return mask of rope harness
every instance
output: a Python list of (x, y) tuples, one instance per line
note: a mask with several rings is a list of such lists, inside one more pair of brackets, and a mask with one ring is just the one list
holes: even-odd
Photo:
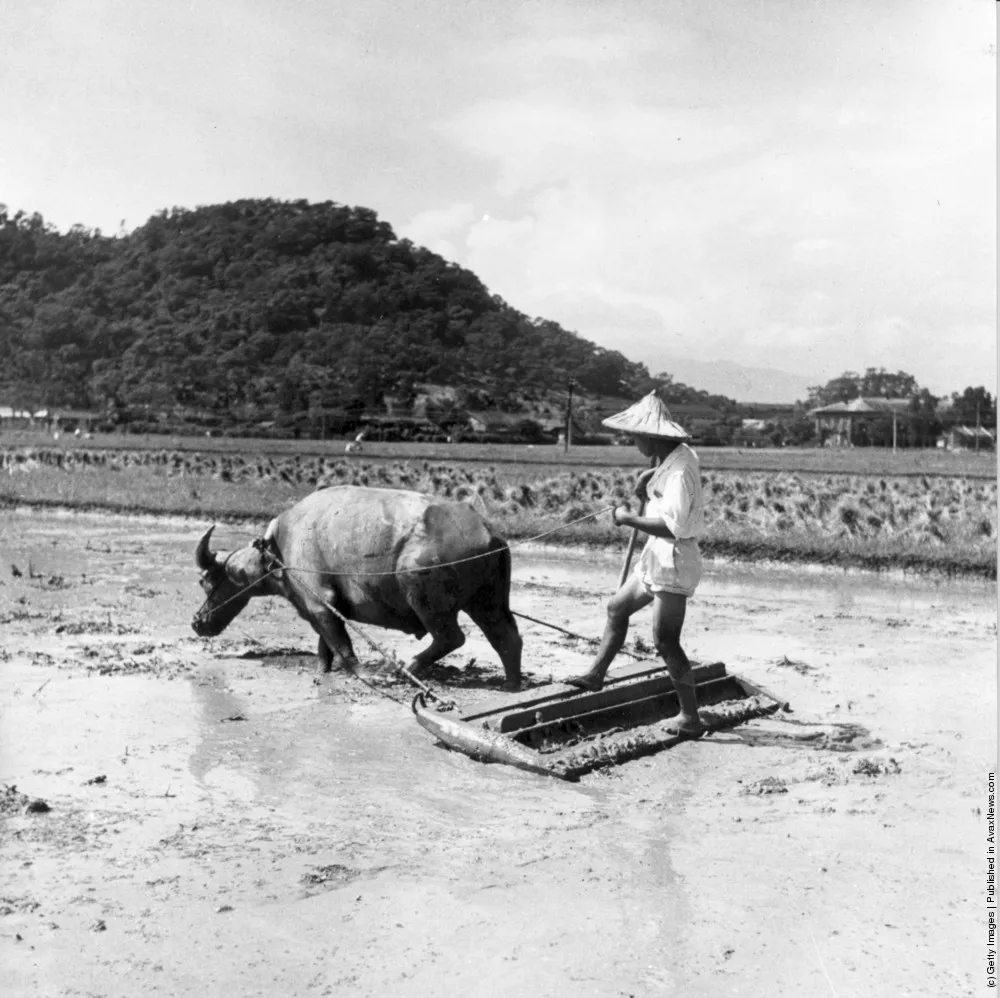
[[(265, 560), (265, 574), (216, 606), (209, 607), (207, 600), (195, 615), (195, 620), (200, 620), (238, 600), (269, 577), (291, 572), (297, 576), (297, 584), (326, 607), (349, 629), (393, 666), (393, 672), (400, 674), (417, 687), (430, 699), (437, 703), (439, 711), (452, 710), (456, 705), (455, 701), (443, 699), (408, 670), (393, 653), (380, 645), (353, 622), (349, 620), (326, 598), (302, 579), (302, 575), (322, 575), (328, 577), (381, 577), (428, 572), (501, 554), (512, 547), (532, 543), (573, 525), (597, 517), (616, 508), (608, 506), (507, 546), (464, 558), (429, 566), (378, 572), (328, 572), (285, 565), (267, 539), (259, 538), (252, 543)], [(518, 612), (512, 611), (514, 615), (551, 628), (574, 638), (593, 644), (599, 643), (598, 639), (589, 638)], [(408, 704), (370, 683), (365, 677), (356, 673), (350, 674), (379, 694), (404, 706)], [(636, 658), (642, 657), (626, 651), (624, 653)], [(203, 573), (203, 578), (210, 573), (211, 569)], [(224, 570), (225, 561), (219, 569)]]
[[(264, 556), (273, 559), (279, 567), (269, 570), (260, 578), (251, 583), (223, 602), (211, 608), (211, 612), (216, 612), (258, 586), (265, 579), (284, 570), (300, 574), (322, 575), (328, 577), (344, 577), (359, 578), (384, 577), (435, 571), (439, 569), (499, 555), (504, 549), (500, 548), (469, 557), (427, 566), (421, 566), (413, 568), (371, 572), (331, 572), (282, 565), (265, 539), (259, 538), (252, 543)], [(507, 550), (535, 542), (561, 530), (611, 511), (616, 507), (608, 506), (528, 538), (507, 545)], [(206, 604), (194, 615), (197, 620), (207, 615)]]
[[(299, 579), (299, 583), (305, 591), (311, 594), (333, 613), (347, 628), (357, 635), (385, 660), (392, 664), (394, 672), (400, 674), (422, 691), (426, 697), (438, 703), (438, 711), (452, 710), (456, 705), (455, 701), (443, 699), (434, 693), (432, 689), (412, 674), (391, 650), (387, 650), (351, 621), (321, 594)], [(378, 688), (364, 677), (356, 673), (350, 674), (378, 693), (406, 707), (406, 702), (394, 697), (386, 691)], [(271, 557), (279, 568), (274, 571), (297, 571), (284, 565), (276, 555), (272, 553)]]

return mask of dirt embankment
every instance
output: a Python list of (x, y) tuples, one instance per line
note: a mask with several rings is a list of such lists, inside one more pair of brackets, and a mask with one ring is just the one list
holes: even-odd
[[(996, 586), (712, 564), (687, 616), (685, 645), (693, 658), (727, 665), (788, 697), (794, 710), (566, 784), (448, 754), (413, 722), (406, 708), (342, 674), (315, 685), (311, 634), (286, 605), (260, 601), (217, 640), (195, 639), (188, 622), (200, 599), (190, 555), (199, 529), (181, 520), (7, 514), (0, 517), (0, 781), (10, 787), (0, 799), (0, 918), (6, 994), (470, 995), (871, 995), (974, 995), (981, 988), (984, 778), (995, 757)], [(598, 633), (617, 559), (547, 550), (515, 559), (514, 608), (586, 635)], [(471, 628), (468, 644), (431, 676), (467, 706), (499, 702), (500, 664)], [(538, 687), (584, 666), (589, 647), (533, 624), (523, 624), (528, 679)], [(413, 641), (379, 631), (374, 636), (404, 657)], [(222, 547), (245, 538), (223, 527)], [(645, 613), (633, 633), (649, 637)], [(405, 702), (408, 688), (385, 689)]]
[[(231, 521), (249, 517), (265, 520), (310, 490), (331, 485), (358, 485), (411, 489), (473, 504), (508, 537), (518, 541), (543, 536), (551, 543), (613, 548), (621, 544), (623, 532), (610, 524), (609, 510), (634, 499), (634, 470), (595, 467), (538, 477), (529, 464), (500, 468), (454, 462), (372, 461), (323, 456), (204, 452), (162, 449), (45, 448), (0, 449), (0, 507), (73, 508), (129, 513), (184, 514)], [(706, 554), (748, 561), (830, 565), (996, 578), (997, 482), (975, 477), (812, 475), (797, 471), (704, 471), (707, 518), (702, 547)]]

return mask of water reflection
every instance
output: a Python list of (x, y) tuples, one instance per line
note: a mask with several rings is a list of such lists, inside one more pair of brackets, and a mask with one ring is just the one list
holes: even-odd
[[(945, 578), (797, 566), (737, 564), (706, 559), (704, 577), (693, 601), (744, 600), (765, 603), (773, 601), (783, 606), (813, 606), (819, 609), (864, 609), (869, 612), (900, 613), (933, 610), (949, 613), (996, 613), (997, 587), (994, 581), (975, 579), (950, 580)], [(597, 599), (613, 593), (621, 565), (620, 556), (606, 553), (545, 549), (521, 550), (514, 559), (514, 584), (574, 587), (592, 592)]]

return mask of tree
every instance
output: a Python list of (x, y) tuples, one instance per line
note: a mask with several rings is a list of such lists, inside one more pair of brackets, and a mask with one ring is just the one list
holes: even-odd
[(846, 402), (858, 397), (860, 393), (859, 388), (860, 377), (857, 373), (848, 371), (836, 378), (832, 379), (824, 385), (809, 387), (806, 404), (810, 408), (819, 408), (842, 402)]
[(849, 370), (821, 386), (810, 386), (808, 390), (807, 404), (808, 408), (818, 408), (841, 402), (848, 402), (861, 397), (904, 398), (912, 398), (920, 389), (914, 377), (906, 372), (889, 373), (883, 368), (867, 368), (863, 376)]
[(920, 389), (911, 398), (909, 408), (910, 414), (905, 426), (902, 442), (904, 446), (917, 447), (927, 447), (932, 445), (940, 433), (941, 425), (937, 413), (939, 399), (926, 389)]
[(919, 390), (915, 377), (905, 372), (899, 371), (894, 374), (888, 372), (883, 368), (867, 368), (864, 374), (859, 381), (859, 395), (863, 397), (910, 398)]
[(543, 430), (541, 425), (537, 421), (530, 419), (522, 419), (517, 422), (514, 427), (515, 434), (519, 439), (534, 443), (541, 441), (543, 437)]
[(521, 412), (527, 400), (551, 400), (573, 377), (590, 394), (629, 394), (651, 379), (645, 366), (601, 348), (553, 322), (524, 315), (487, 290), (476, 275), (396, 236), (371, 209), (336, 204), (247, 199), (189, 210), (177, 207), (160, 211), (133, 232), (107, 237), (77, 226), (62, 234), (38, 215), (0, 209), (0, 379), (8, 401), (29, 395), (39, 404), (112, 405), (116, 415), (180, 411), (230, 424), (269, 411), (278, 416), (307, 411), (311, 394), (320, 398), (323, 411), (358, 401), (374, 406), (387, 394), (414, 394), (426, 383), (466, 388), (483, 403)]
[(952, 393), (951, 400), (951, 417), (955, 422), (970, 425), (980, 424), (992, 427), (996, 425), (996, 398), (989, 393), (982, 385), (978, 387), (967, 387), (960, 393)]

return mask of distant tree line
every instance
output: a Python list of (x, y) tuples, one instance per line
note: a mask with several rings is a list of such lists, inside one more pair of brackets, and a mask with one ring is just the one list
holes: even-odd
[(134, 419), (146, 411), (196, 411), (235, 421), (288, 418), (308, 411), (361, 409), (376, 406), (389, 394), (405, 404), (421, 382), (462, 386), (486, 404), (512, 409), (573, 379), (582, 391), (594, 394), (632, 394), (650, 381), (648, 370), (616, 351), (603, 349), (550, 321), (526, 317), (489, 292), (474, 274), (404, 239), (370, 209), (327, 203), (248, 200), (190, 210), (164, 210), (130, 234), (114, 238), (77, 226), (62, 234), (37, 215), (11, 214), (0, 205), (0, 347), (6, 360), (0, 373), (0, 388), (11, 404), (97, 407), (116, 420)]
[[(265, 422), (311, 432), (339, 432), (391, 399), (400, 407), (412, 406), (426, 385), (444, 386), (451, 391), (427, 413), (454, 423), (465, 409), (497, 409), (530, 417), (561, 412), (571, 382), (583, 401), (600, 397), (636, 398), (655, 388), (669, 405), (702, 403), (720, 414), (713, 442), (733, 442), (742, 410), (733, 400), (681, 384), (541, 318), (528, 318), (488, 291), (473, 273), (393, 233), (370, 208), (257, 198), (198, 208), (162, 210), (130, 234), (110, 237), (77, 225), (62, 233), (38, 215), (0, 209), (0, 401), (24, 409), (67, 407), (98, 411), (109, 426), (151, 429), (156, 422), (247, 432)], [(807, 443), (813, 431), (804, 409), (862, 395), (891, 395), (910, 399), (915, 417), (932, 426), (939, 401), (907, 374), (870, 370), (863, 375), (848, 373), (810, 391), (809, 399), (769, 428), (780, 442)], [(995, 423), (995, 400), (980, 387), (954, 394), (955, 409), (966, 422)]]

